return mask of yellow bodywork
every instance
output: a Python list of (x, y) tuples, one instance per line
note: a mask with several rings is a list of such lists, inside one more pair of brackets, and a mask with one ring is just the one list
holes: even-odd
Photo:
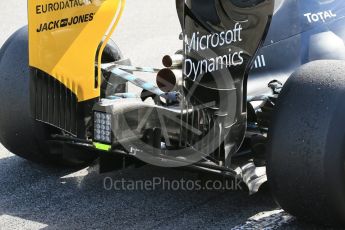
[[(29, 65), (45, 72), (61, 82), (77, 96), (79, 102), (99, 97), (100, 93), (100, 84), (95, 84), (95, 63), (98, 62), (98, 82), (100, 82), (100, 65), (101, 55), (106, 44), (118, 23), (124, 8), (125, 0), (28, 0), (28, 6), (29, 28)], [(97, 58), (96, 52), (103, 38), (104, 41)]]

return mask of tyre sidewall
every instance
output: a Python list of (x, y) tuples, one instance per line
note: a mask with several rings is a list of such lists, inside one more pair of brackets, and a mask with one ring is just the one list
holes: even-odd
[[(323, 61), (308, 64), (292, 75), (285, 85), (278, 101), (269, 133), (269, 137), (267, 165), (268, 180), (273, 193), (277, 201), (285, 210), (302, 219), (329, 225), (335, 224), (345, 220), (344, 210), (345, 206), (345, 172), (344, 168), (345, 138), (345, 117), (344, 92), (345, 86), (341, 72), (345, 71), (344, 62)], [(332, 70), (337, 68), (342, 71), (335, 72)]]

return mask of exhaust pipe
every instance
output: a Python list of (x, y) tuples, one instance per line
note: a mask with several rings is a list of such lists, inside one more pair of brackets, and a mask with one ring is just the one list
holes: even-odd
[(164, 56), (162, 60), (162, 64), (167, 68), (182, 68), (184, 56), (181, 54), (175, 54), (173, 55), (168, 55)]
[(160, 70), (157, 75), (156, 81), (158, 88), (164, 92), (169, 92), (176, 91), (178, 87), (182, 85), (182, 70), (178, 69), (172, 69), (166, 68), (161, 70)]

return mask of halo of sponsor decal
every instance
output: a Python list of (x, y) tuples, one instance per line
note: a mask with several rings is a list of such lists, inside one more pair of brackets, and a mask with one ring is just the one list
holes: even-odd
[(39, 33), (41, 32), (53, 30), (60, 28), (66, 27), (74, 25), (88, 22), (92, 21), (94, 17), (94, 13), (90, 13), (86, 14), (77, 16), (74, 16), (70, 18), (59, 19), (57, 20), (44, 23), (40, 24), (36, 31)]
[[(92, 21), (94, 17), (95, 13), (91, 12), (92, 13), (88, 13), (80, 15), (76, 15), (69, 18), (64, 18), (53, 20), (39, 24), (36, 30), (37, 33), (46, 32), (44, 31), (49, 31), (61, 28), (84, 23)], [(36, 15), (42, 15), (64, 10), (80, 7), (83, 7), (87, 5), (92, 4), (94, 0), (60, 0), (62, 1), (51, 2), (53, 3), (40, 4), (36, 5), (35, 10)]]
[[(224, 46), (228, 46), (238, 42), (242, 42), (242, 34), (243, 28), (241, 23), (236, 23), (233, 28), (226, 31), (205, 35), (200, 35), (199, 31), (192, 34), (190, 40), (186, 35), (185, 40), (185, 49), (187, 53), (195, 52), (199, 52), (206, 51), (212, 49), (216, 49)], [(195, 81), (197, 77), (206, 73), (210, 73), (227, 68), (234, 66), (242, 65), (244, 62), (243, 51), (232, 51), (230, 47), (228, 54), (223, 55), (211, 58), (207, 58), (196, 62), (190, 58), (186, 58), (184, 68), (184, 74)]]
[(329, 11), (325, 11), (314, 13), (306, 13), (305, 12), (304, 17), (306, 17), (309, 23), (324, 22), (333, 18), (337, 17), (337, 15), (331, 10), (327, 10)]
[(44, 14), (63, 10), (68, 9), (79, 7), (92, 3), (92, 0), (63, 0), (65, 1), (61, 1), (52, 3), (42, 4), (36, 5), (36, 14)]

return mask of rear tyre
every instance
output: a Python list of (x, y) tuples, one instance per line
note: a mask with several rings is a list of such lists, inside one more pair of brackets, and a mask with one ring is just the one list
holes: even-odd
[(318, 61), (306, 65), (292, 75), (285, 85), (279, 98), (269, 136), (267, 167), (268, 178), (271, 189), (277, 201), (286, 211), (303, 220), (329, 225), (345, 225), (345, 100), (345, 63), (341, 61)]
[(40, 162), (45, 161), (48, 154), (48, 148), (44, 144), (49, 133), (42, 123), (37, 122), (31, 117), (30, 106), (30, 93), (29, 80), (30, 72), (28, 62), (28, 46), (27, 27), (24, 27), (12, 35), (6, 42), (1, 49), (0, 54), (0, 106), (2, 110), (0, 114), (0, 138), (1, 142), (8, 150), (17, 155), (32, 161)]
[[(62, 149), (77, 154), (64, 154), (65, 151), (58, 153), (50, 148), (46, 141), (52, 136), (50, 135), (60, 131), (47, 125), (37, 121), (31, 116), (30, 99), (30, 71), (28, 59), (28, 31), (27, 27), (23, 27), (13, 34), (2, 47), (0, 51), (0, 107), (2, 112), (0, 114), (0, 142), (11, 152), (21, 157), (31, 161), (53, 165), (73, 167), (88, 164), (98, 156), (93, 153), (84, 152), (87, 150), (77, 149), (67, 146)], [(121, 55), (117, 47), (112, 47), (108, 46), (105, 50), (103, 60), (110, 61), (115, 61)]]

